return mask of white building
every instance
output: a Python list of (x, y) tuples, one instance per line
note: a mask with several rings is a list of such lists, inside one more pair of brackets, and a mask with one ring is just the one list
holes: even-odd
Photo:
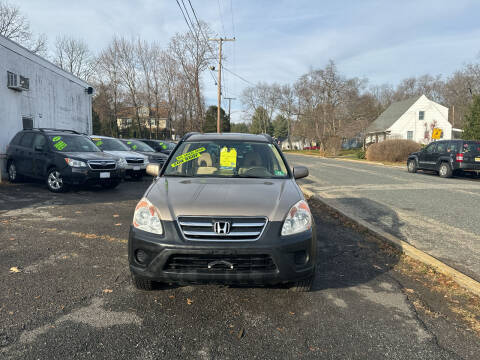
[(16, 133), (23, 128), (40, 127), (71, 129), (88, 134), (92, 133), (92, 95), (93, 89), (86, 82), (63, 70), (41, 57), (36, 55), (14, 42), (0, 35), (0, 170), (0, 181), (6, 176), (5, 161), (7, 145)]
[(442, 139), (452, 139), (452, 126), (448, 120), (448, 108), (428, 99), (425, 95), (413, 98), (391, 104), (366, 130), (366, 143), (378, 142), (387, 139), (407, 139), (422, 143), (427, 143), (431, 142), (433, 129), (438, 128), (442, 130)]

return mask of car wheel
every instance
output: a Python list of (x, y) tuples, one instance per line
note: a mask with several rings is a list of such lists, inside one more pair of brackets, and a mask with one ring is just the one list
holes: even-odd
[(48, 171), (46, 182), (47, 186), (49, 190), (56, 193), (63, 192), (67, 190), (67, 185), (64, 183), (62, 175), (54, 168), (53, 168)]
[(18, 181), (19, 177), (16, 166), (14, 161), (11, 161), (8, 166), (8, 176), (9, 182), (14, 183)]
[(311, 291), (313, 284), (314, 280), (314, 276), (309, 277), (309, 278), (295, 282), (290, 288), (292, 291), (297, 292), (307, 292)]
[(440, 165), (438, 172), (440, 177), (444, 178), (448, 178), (452, 176), (452, 170), (449, 164), (445, 162), (442, 162)]
[(132, 281), (136, 288), (140, 290), (150, 291), (154, 289), (155, 283), (154, 281), (148, 279), (140, 278), (132, 274)]
[(417, 172), (417, 168), (416, 161), (414, 160), (409, 160), (407, 165), (408, 171), (408, 172), (412, 173), (416, 173)]
[(113, 181), (103, 182), (102, 181), (101, 186), (105, 189), (113, 189), (117, 187), (120, 183), (120, 181), (112, 180)]

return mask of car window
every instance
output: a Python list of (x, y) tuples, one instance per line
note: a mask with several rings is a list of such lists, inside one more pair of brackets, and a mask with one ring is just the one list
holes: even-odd
[(480, 152), (480, 142), (474, 141), (465, 141), (463, 145), (463, 152), (467, 153), (470, 152)]
[(17, 133), (13, 139), (12, 138), (11, 144), (13, 145), (17, 145), (19, 144), (23, 134), (24, 133), (21, 132)]
[(65, 135), (50, 135), (49, 139), (56, 150), (60, 152), (99, 152), (101, 151), (88, 137), (79, 135)]
[(122, 140), (123, 143), (127, 145), (130, 149), (135, 151), (150, 152), (155, 152), (155, 150), (153, 148), (146, 144), (141, 141), (133, 140)]
[(95, 145), (97, 146), (103, 151), (130, 151), (130, 148), (121, 141), (117, 139), (109, 138), (99, 138), (93, 137), (91, 138)]
[(165, 168), (164, 176), (210, 177), (267, 178), (284, 178), (288, 177), (288, 172), (285, 164), (277, 149), (272, 145), (267, 143), (245, 142), (239, 142), (223, 140), (217, 140), (213, 141), (187, 142), (181, 144)]
[(33, 137), (34, 139), (34, 134), (32, 133), (25, 133), (21, 140), (20, 141), (20, 146), (27, 147), (32, 147)]
[(452, 153), (456, 153), (458, 151), (457, 148), (457, 142), (453, 141), (449, 142), (448, 141), (447, 148), (447, 152)]
[(46, 143), (46, 139), (44, 135), (38, 134), (36, 134), (33, 141), (33, 146), (34, 150), (38, 145), (38, 147), (45, 148)]
[(443, 142), (438, 142), (437, 144), (437, 148), (436, 152), (441, 153), (445, 153), (447, 150), (447, 143)]
[(425, 148), (425, 152), (430, 153), (436, 152), (435, 151), (436, 143), (432, 143), (430, 144)]

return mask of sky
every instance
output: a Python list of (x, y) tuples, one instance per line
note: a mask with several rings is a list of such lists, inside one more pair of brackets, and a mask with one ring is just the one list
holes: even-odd
[[(447, 77), (465, 64), (479, 59), (480, 49), (480, 1), (472, 0), (283, 0), (190, 0), (199, 19), (207, 22), (218, 36), (236, 38), (235, 42), (224, 43), (225, 66), (251, 83), (263, 82), (292, 83), (309, 70), (324, 67), (330, 59), (334, 60), (340, 72), (349, 77), (368, 78), (371, 85), (388, 83), (395, 85), (404, 78), (427, 73)], [(33, 31), (37, 33), (45, 33), (51, 45), (60, 34), (85, 39), (93, 52), (98, 52), (109, 43), (114, 34), (144, 38), (166, 46), (169, 40), (175, 33), (189, 31), (176, 0), (8, 0), (18, 5), (29, 20)], [(224, 71), (224, 97), (238, 98), (232, 102), (232, 121), (240, 121), (245, 117), (239, 97), (248, 83)], [(216, 86), (209, 73), (203, 75), (203, 86), (207, 105), (216, 105)], [(228, 109), (228, 102), (223, 100), (222, 106)], [(188, 0), (184, 0), (185, 5), (189, 8)]]

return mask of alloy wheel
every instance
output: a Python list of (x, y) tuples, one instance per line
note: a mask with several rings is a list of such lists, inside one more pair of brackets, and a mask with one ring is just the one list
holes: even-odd
[(54, 190), (59, 190), (61, 189), (63, 185), (63, 181), (59, 172), (57, 171), (53, 171), (49, 173), (48, 178), (48, 183), (50, 187)]
[(16, 168), (14, 164), (12, 163), (11, 163), (8, 170), (9, 176), (10, 181), (15, 181), (17, 176)]

